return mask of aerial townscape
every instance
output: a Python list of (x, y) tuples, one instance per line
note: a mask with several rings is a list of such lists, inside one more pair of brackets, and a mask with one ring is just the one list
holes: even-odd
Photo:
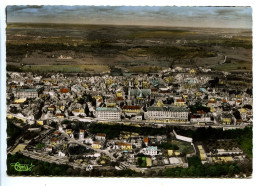
[[(44, 24), (8, 23), (7, 29), (6, 113), (7, 123), (7, 174), (11, 176), (76, 176), (99, 177), (219, 177), (249, 178), (252, 174), (252, 139), (253, 117), (251, 30), (235, 29), (140, 27), (133, 26)], [(19, 166), (31, 165), (30, 171), (17, 171), (15, 162), (19, 162)]]

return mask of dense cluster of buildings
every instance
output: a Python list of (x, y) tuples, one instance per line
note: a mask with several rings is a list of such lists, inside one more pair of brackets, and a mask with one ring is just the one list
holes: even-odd
[[(202, 144), (195, 147), (190, 138), (173, 133), (173, 139), (177, 145), (183, 145), (182, 142), (191, 149), (189, 153), (178, 150), (168, 149), (162, 144), (169, 143), (164, 135), (158, 136), (144, 136), (134, 132), (120, 131), (120, 138), (108, 139), (105, 133), (92, 134), (82, 129), (75, 130), (62, 123), (66, 120), (71, 122), (78, 121), (95, 124), (102, 123), (108, 124), (119, 123), (129, 125), (160, 127), (168, 125), (176, 126), (192, 126), (203, 127), (209, 125), (216, 127), (242, 127), (252, 124), (252, 91), (250, 94), (250, 87), (232, 87), (229, 80), (230, 76), (241, 77), (224, 72), (216, 73), (204, 68), (192, 69), (178, 67), (174, 69), (167, 69), (157, 74), (124, 74), (120, 76), (113, 76), (106, 74), (99, 76), (86, 77), (82, 76), (66, 76), (62, 74), (46, 74), (42, 76), (30, 73), (7, 72), (7, 117), (17, 119), (23, 123), (31, 125), (48, 126), (53, 122), (58, 123), (58, 128), (51, 134), (35, 137), (35, 142), (39, 142), (36, 146), (22, 145), (27, 154), (33, 153), (34, 157), (39, 157), (34, 153), (38, 152), (56, 156), (58, 162), (70, 162), (72, 166), (81, 166), (90, 170), (93, 166), (108, 165), (108, 160), (121, 162), (114, 167), (118, 169), (148, 167), (156, 166), (160, 168), (181, 166), (188, 167), (186, 156), (190, 155), (199, 154), (202, 162), (211, 163), (230, 161), (233, 156), (228, 159), (225, 153), (238, 153), (237, 158), (244, 158), (243, 152), (235, 147), (232, 152), (219, 148), (214, 151), (206, 151)], [(71, 154), (78, 146), (82, 146), (90, 151), (75, 155)], [(214, 154), (216, 150), (218, 156)]]
[(252, 94), (248, 93), (248, 88), (237, 87), (230, 87), (229, 74), (225, 72), (216, 74), (204, 69), (184, 69), (179, 68), (165, 70), (158, 74), (147, 74), (143, 75), (133, 74), (126, 74), (122, 76), (112, 76), (108, 75), (88, 77), (66, 77), (62, 74), (51, 75), (47, 77), (38, 76), (30, 73), (14, 73), (8, 72), (7, 85), (7, 112), (21, 115), (28, 120), (47, 120), (51, 118), (69, 118), (73, 116), (80, 118), (87, 118), (97, 121), (123, 121), (169, 124), (197, 124), (204, 125), (208, 124), (217, 125), (245, 125), (252, 124)]

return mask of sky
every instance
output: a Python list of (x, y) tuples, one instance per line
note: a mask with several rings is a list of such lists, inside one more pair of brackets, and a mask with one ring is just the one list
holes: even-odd
[(252, 28), (252, 9), (249, 7), (191, 7), (157, 6), (49, 6), (7, 6), (6, 10), (7, 14), (7, 23), (16, 22), (26, 22), (49, 23), (71, 23), (94, 24), (132, 25), (164, 26), (204, 27), (238, 28)]

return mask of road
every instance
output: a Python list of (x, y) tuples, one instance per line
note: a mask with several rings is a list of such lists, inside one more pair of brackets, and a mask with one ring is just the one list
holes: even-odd
[(109, 150), (94, 149), (92, 146), (84, 144), (85, 143), (81, 143), (81, 142), (70, 137), (69, 135), (62, 131), (59, 131), (68, 138), (69, 142), (78, 144), (85, 147), (93, 150), (97, 152), (106, 154), (107, 156), (111, 158), (111, 160), (115, 161), (116, 160), (112, 155), (112, 154), (107, 151)]
[(42, 153), (33, 152), (25, 150), (24, 149), (21, 153), (25, 156), (42, 161), (51, 163), (62, 164), (68, 165), (73, 167), (78, 168), (85, 169), (87, 165), (75, 163), (76, 162), (70, 162), (68, 161), (68, 157), (52, 156), (47, 155)]

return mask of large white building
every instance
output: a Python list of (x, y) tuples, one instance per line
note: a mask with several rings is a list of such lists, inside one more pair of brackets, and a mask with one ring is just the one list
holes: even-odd
[(146, 148), (142, 149), (142, 151), (141, 152), (146, 155), (154, 156), (157, 155), (157, 149), (158, 151), (157, 146), (149, 146)]
[(188, 109), (184, 107), (176, 107), (168, 106), (164, 106), (162, 107), (151, 107), (147, 108), (147, 112), (146, 117), (148, 120), (155, 121), (168, 122), (187, 122), (188, 120), (189, 109)]
[(117, 108), (113, 108), (101, 107), (97, 107), (96, 110), (95, 114), (97, 119), (100, 120), (120, 120), (121, 118), (121, 111)]
[(17, 89), (12, 93), (14, 93), (14, 97), (19, 98), (37, 98), (39, 95), (39, 90), (41, 89)]

